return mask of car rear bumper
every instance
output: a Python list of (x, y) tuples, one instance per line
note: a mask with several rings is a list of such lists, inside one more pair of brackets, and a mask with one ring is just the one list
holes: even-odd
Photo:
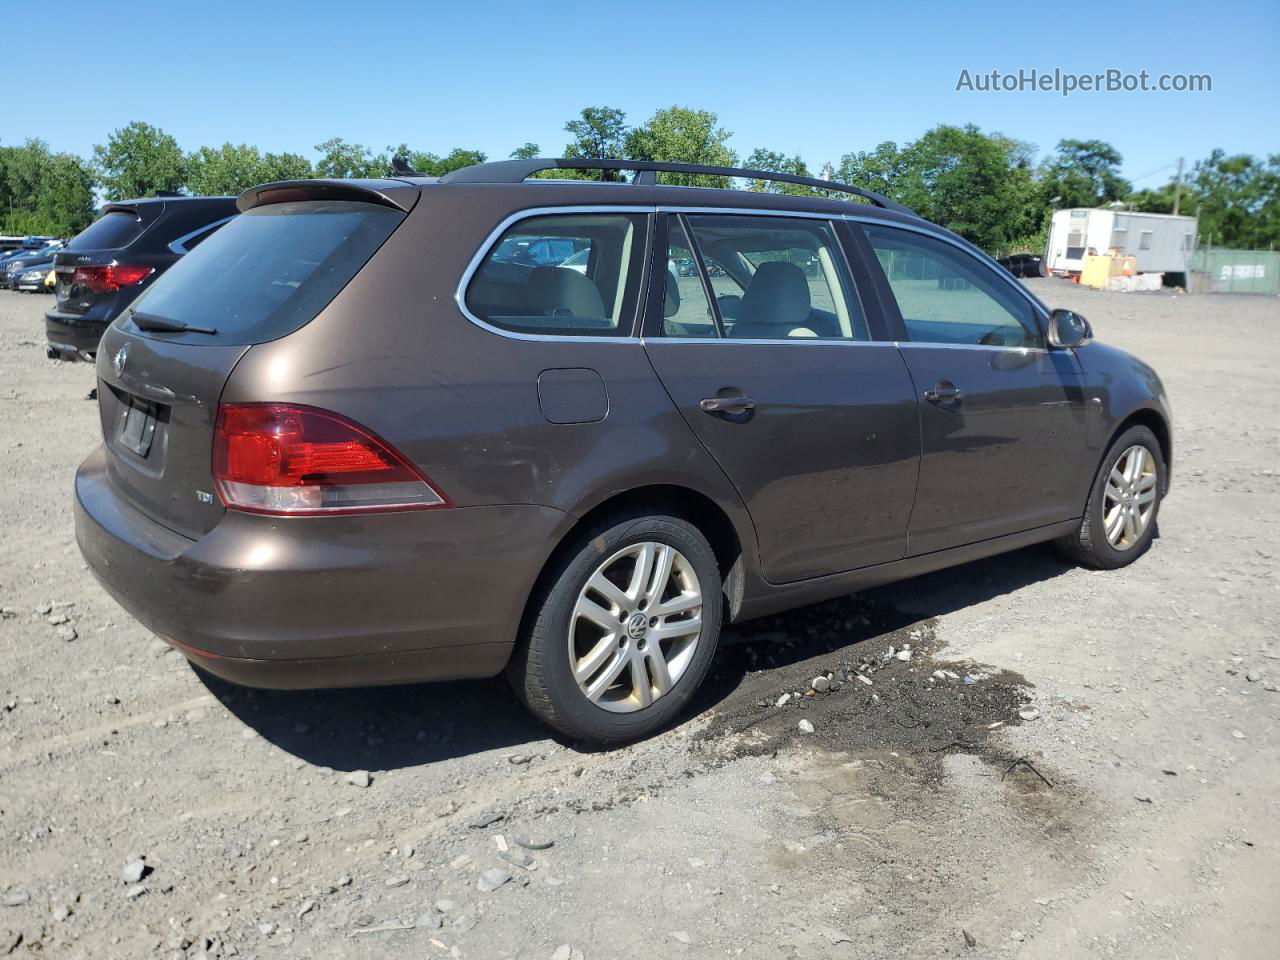
[(230, 512), (201, 540), (190, 540), (154, 522), (123, 500), (109, 482), (105, 449), (101, 447), (80, 466), (75, 479), (76, 537), (94, 576), (129, 613), (205, 670), (240, 684), (282, 688), (350, 686), (492, 676), (501, 671), (512, 651), (527, 598), (546, 558), (573, 520), (555, 509), (526, 505), (483, 506), (362, 517), (276, 518)]
[(65, 359), (85, 359), (95, 354), (102, 335), (109, 324), (99, 319), (53, 311), (46, 314), (45, 321), (47, 343), (50, 351)]

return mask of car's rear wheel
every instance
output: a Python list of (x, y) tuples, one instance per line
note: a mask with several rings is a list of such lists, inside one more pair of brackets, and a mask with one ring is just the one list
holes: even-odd
[(683, 709), (703, 679), (713, 657), (721, 626), (721, 576), (713, 549), (697, 527), (678, 517), (651, 515), (611, 521), (584, 534), (549, 573), (508, 672), (520, 698), (546, 723), (571, 737), (598, 742), (619, 742), (643, 737), (665, 726)]
[(1057, 542), (1059, 548), (1070, 558), (1083, 565), (1098, 569), (1115, 569), (1132, 563), (1148, 549), (1155, 534), (1157, 514), (1166, 485), (1166, 467), (1158, 440), (1148, 427), (1136, 426), (1127, 430), (1115, 440), (1104, 457), (1094, 481), (1080, 528)]

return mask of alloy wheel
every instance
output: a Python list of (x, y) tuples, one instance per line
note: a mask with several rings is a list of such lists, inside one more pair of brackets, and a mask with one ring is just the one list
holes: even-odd
[(1114, 549), (1122, 551), (1133, 548), (1142, 538), (1154, 514), (1158, 491), (1158, 477), (1156, 460), (1145, 446), (1136, 443), (1124, 451), (1113, 466), (1106, 481), (1103, 517), (1104, 531), (1108, 541)]
[(670, 691), (689, 667), (702, 632), (703, 594), (692, 565), (680, 551), (665, 543), (647, 541), (627, 546), (613, 554), (597, 567), (580, 592), (569, 624), (568, 651), (573, 678), (589, 701), (606, 710), (623, 714), (643, 709)]

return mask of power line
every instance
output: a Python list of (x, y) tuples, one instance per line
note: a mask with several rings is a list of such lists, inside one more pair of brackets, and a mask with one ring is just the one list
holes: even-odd
[(1179, 166), (1180, 161), (1173, 163), (1167, 164), (1140, 176), (1132, 179), (1131, 182), (1137, 182), (1164, 171), (1172, 169)]

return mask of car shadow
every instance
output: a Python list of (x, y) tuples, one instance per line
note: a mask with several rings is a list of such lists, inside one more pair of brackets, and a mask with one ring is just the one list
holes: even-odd
[[(378, 771), (417, 766), (494, 749), (536, 753), (538, 742), (555, 741), (585, 753), (599, 749), (555, 736), (524, 710), (502, 678), (387, 687), (300, 691), (263, 690), (240, 687), (198, 670), (200, 681), (229, 711), (275, 746), (309, 763), (345, 771), (360, 769)], [(780, 668), (839, 650), (858, 656), (857, 646), (913, 624), (975, 604), (1066, 573), (1072, 566), (1042, 545), (975, 562), (757, 620), (727, 630), (708, 677), (691, 702), (684, 719), (710, 710), (732, 696), (749, 673)]]

